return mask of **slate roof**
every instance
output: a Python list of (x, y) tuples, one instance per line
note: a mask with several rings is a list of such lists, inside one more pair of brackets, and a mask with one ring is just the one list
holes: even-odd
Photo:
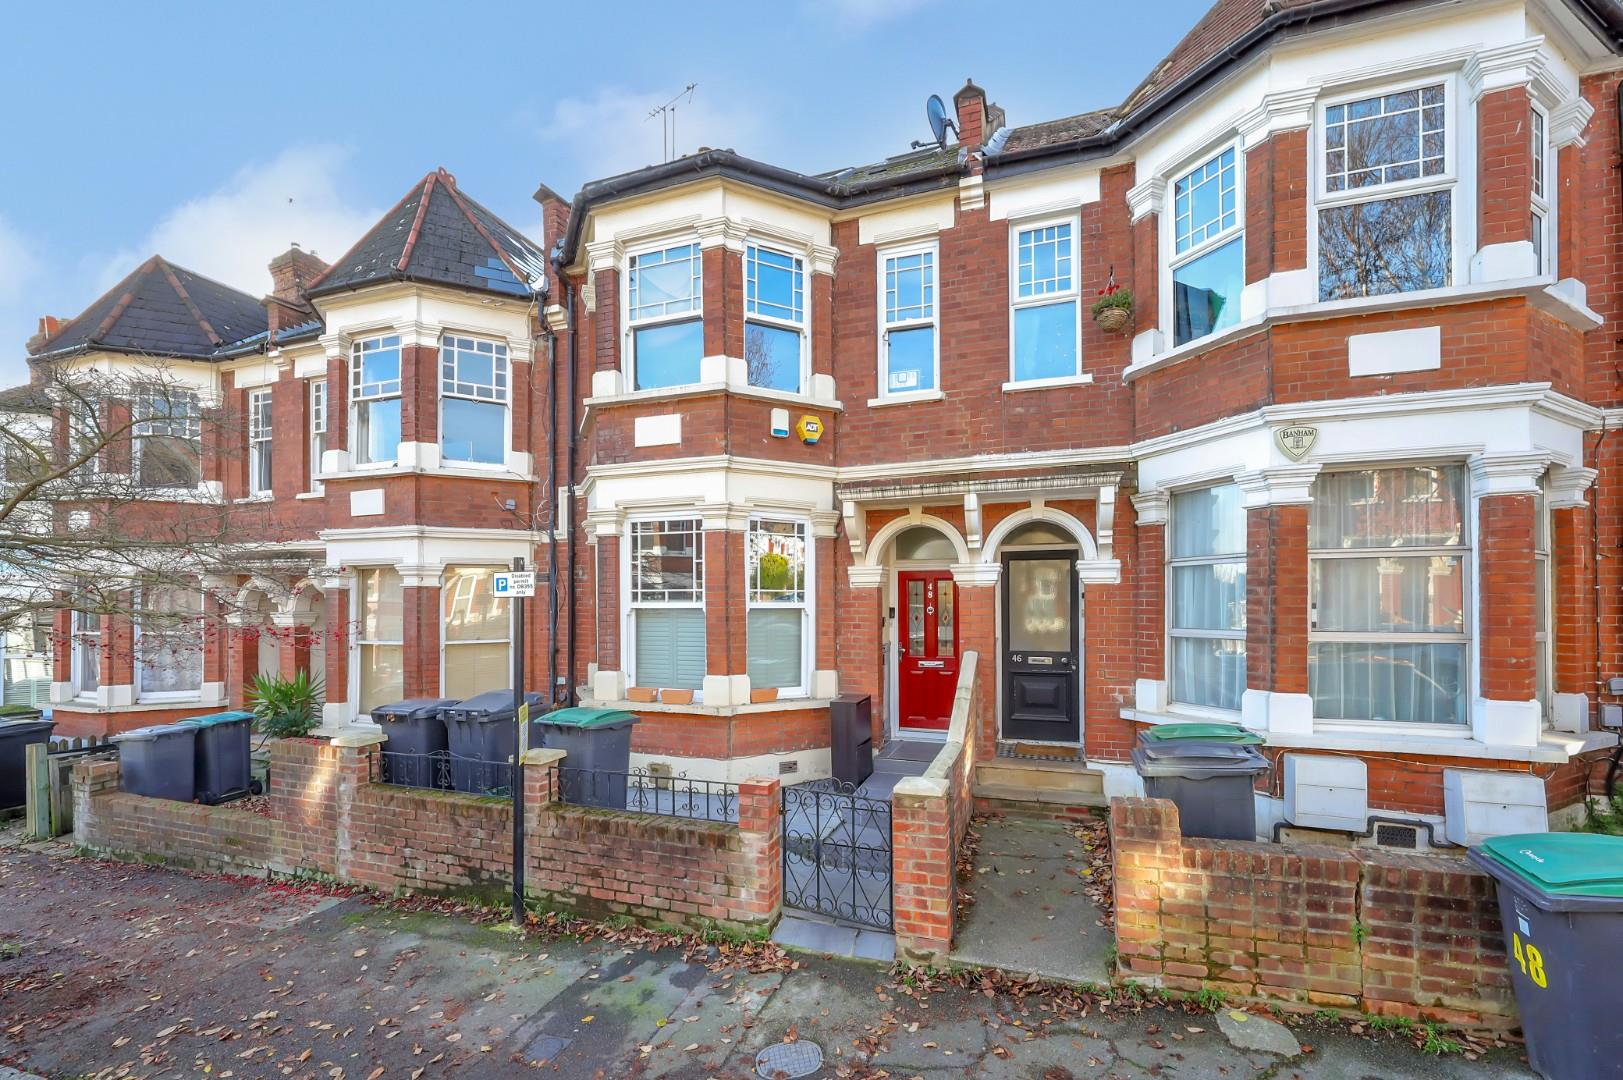
[(44, 388), (37, 383), (29, 383), (0, 390), (0, 412), (51, 412), (50, 400)]
[(309, 287), (308, 295), (317, 296), (383, 282), (407, 280), (483, 290), (513, 296), (530, 296), (532, 283), (544, 281), (547, 261), (542, 249), (457, 188), (455, 178), (442, 167), (426, 175), (371, 230)]
[(222, 347), (268, 331), (267, 317), (259, 299), (169, 262), (156, 254), (32, 351), (36, 357), (95, 350), (190, 359), (211, 360)]
[(903, 179), (911, 174), (928, 172), (961, 163), (966, 153), (957, 143), (943, 148), (932, 146), (891, 157), (877, 163), (848, 167), (821, 174), (817, 178), (854, 186), (876, 180), (894, 181)]
[(1001, 145), (1001, 152), (1011, 153), (1065, 143), (1097, 135), (1112, 124), (1118, 115), (1117, 109), (1101, 109), (1064, 118), (1011, 128)]

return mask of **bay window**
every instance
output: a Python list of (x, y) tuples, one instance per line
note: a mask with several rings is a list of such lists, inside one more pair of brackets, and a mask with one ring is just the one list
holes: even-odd
[(247, 396), (248, 414), (248, 488), (251, 495), (270, 494), (272, 489), (272, 394), (270, 388), (251, 390)]
[(935, 244), (880, 253), (880, 396), (909, 394), (936, 390), (938, 383), (939, 354), (938, 341), (938, 307)]
[(446, 334), (440, 341), (441, 391), (441, 458), (448, 462), (502, 465), (506, 460), (510, 368), (506, 344)]
[(384, 336), (356, 342), (352, 347), (350, 395), (352, 409), (350, 442), (355, 464), (389, 464), (397, 461), (401, 436), (401, 363), (401, 338), (397, 335)]
[(135, 625), (136, 689), (138, 700), (159, 700), (197, 696), (202, 688), (204, 643), (200, 592), (195, 590), (171, 586), (143, 588)]
[(363, 715), (380, 706), (400, 700), (403, 696), (403, 649), (404, 623), (402, 578), (392, 566), (359, 569), (356, 574), (358, 613), (356, 642), (358, 653), (358, 708)]
[(630, 532), (630, 606), (632, 662), (630, 676), (633, 686), (701, 690), (707, 666), (704, 590), (703, 526), (697, 517), (632, 522)]
[(1530, 133), (1531, 137), (1531, 237), (1536, 259), (1536, 273), (1540, 275), (1554, 271), (1553, 260), (1546, 257), (1551, 248), (1549, 233), (1550, 205), (1550, 186), (1548, 180), (1549, 149), (1545, 114), (1534, 106), (1531, 111)]
[(1181, 704), (1237, 712), (1246, 680), (1246, 517), (1238, 486), (1227, 484), (1172, 495), (1168, 554), (1169, 576), (1170, 700)]
[(645, 390), (700, 382), (700, 362), (704, 352), (702, 310), (702, 262), (699, 244), (691, 243), (635, 254), (629, 258), (627, 294), (629, 335), (633, 389)]
[(146, 488), (196, 489), (200, 482), (200, 447), (201, 425), (199, 398), (196, 392), (160, 387), (142, 391), (137, 397), (134, 447), (135, 469), (139, 486)]
[(746, 311), (745, 332), (745, 357), (749, 385), (797, 393), (805, 391), (805, 300), (803, 259), (750, 243), (745, 254)]
[(466, 699), (493, 688), (510, 686), (512, 682), (512, 615), (510, 602), (496, 597), (493, 590), (494, 576), (500, 568), (484, 567), (453, 567), (447, 569), (442, 589), (442, 696)]
[(310, 472), (311, 490), (319, 490), (323, 455), (327, 448), (328, 417), (327, 412), (327, 379), (314, 379), (309, 385)]
[(1244, 224), (1240, 204), (1236, 148), (1230, 147), (1178, 179), (1174, 185), (1172, 288), (1174, 345), (1181, 345), (1235, 325), (1239, 321), (1241, 292), (1244, 285)]
[(806, 677), (805, 646), (809, 637), (808, 528), (804, 522), (751, 520), (746, 537), (746, 587), (748, 672), (752, 688), (804, 693), (810, 681)]
[(1393, 723), (1462, 725), (1468, 722), (1466, 698), (1469, 636), (1465, 605), (1467, 568), (1465, 468), (1459, 465), (1423, 465), (1321, 473), (1313, 484), (1309, 528), (1310, 594), (1309, 684), (1316, 719)]
[(1453, 282), (1453, 176), (1448, 145), (1448, 106), (1446, 85), (1439, 83), (1327, 105), (1322, 117), (1322, 184), (1318, 209), (1319, 298), (1324, 301), (1448, 287)]
[(1012, 283), (1012, 351), (1010, 380), (1017, 383), (1067, 379), (1079, 376), (1079, 276), (1075, 255), (1075, 220), (1069, 219), (1014, 230), (1014, 273)]

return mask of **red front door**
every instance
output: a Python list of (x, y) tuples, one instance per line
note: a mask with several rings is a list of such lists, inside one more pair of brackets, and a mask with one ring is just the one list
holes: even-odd
[(904, 733), (909, 730), (947, 730), (958, 676), (959, 650), (955, 584), (948, 570), (899, 571), (898, 582), (901, 615), (898, 672), (899, 726)]

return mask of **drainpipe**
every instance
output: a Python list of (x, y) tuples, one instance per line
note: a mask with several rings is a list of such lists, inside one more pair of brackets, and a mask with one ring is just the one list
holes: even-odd
[(550, 704), (557, 704), (558, 684), (558, 663), (557, 630), (559, 610), (559, 579), (557, 558), (558, 492), (557, 474), (558, 466), (558, 438), (557, 407), (558, 403), (557, 352), (557, 337), (549, 326), (547, 336), (547, 357), (549, 377), (547, 402), (552, 414), (549, 420), (549, 481), (547, 487), (550, 505), (542, 520), (548, 521), (549, 567), (550, 582), (548, 615), (549, 687), (546, 699)]
[(567, 501), (568, 511), (565, 517), (569, 526), (566, 548), (568, 595), (570, 599), (566, 620), (566, 704), (574, 704), (576, 691), (574, 680), (576, 670), (577, 630), (575, 594), (578, 524), (572, 519), (575, 512), (573, 488), (577, 465), (578, 426), (576, 419), (578, 354), (578, 329), (576, 317), (576, 287), (565, 279), (565, 305), (569, 338), (567, 384), (568, 424), (567, 469), (563, 496)]

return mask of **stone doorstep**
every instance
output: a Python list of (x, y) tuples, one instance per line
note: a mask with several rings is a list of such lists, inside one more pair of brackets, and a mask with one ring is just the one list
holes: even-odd
[(1102, 774), (1073, 762), (1043, 761), (1024, 759), (995, 759), (976, 763), (974, 791), (976, 797), (1022, 802), (1093, 807), (1108, 806)]

